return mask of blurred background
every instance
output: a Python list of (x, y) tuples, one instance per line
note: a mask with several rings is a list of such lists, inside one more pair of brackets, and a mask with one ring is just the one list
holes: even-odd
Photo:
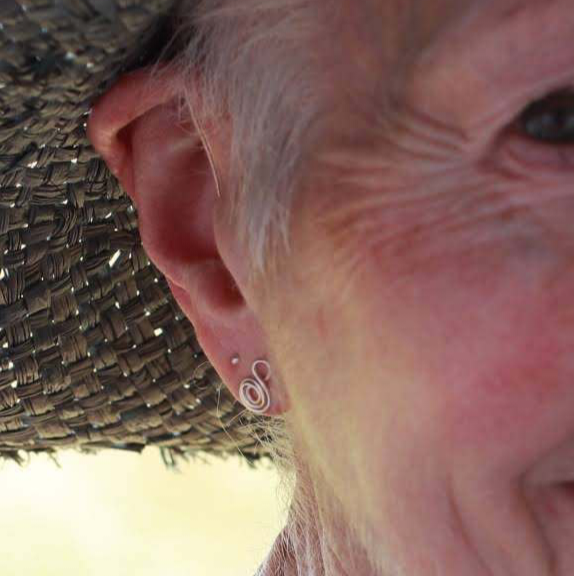
[(141, 454), (106, 449), (94, 455), (85, 455), (71, 451), (61, 451), (57, 458), (60, 468), (45, 454), (32, 454), (27, 465), (21, 468), (16, 463), (0, 461), (0, 575), (5, 576), (254, 576), (286, 521), (277, 487), (278, 477), (270, 463), (253, 469), (237, 457), (224, 461), (208, 456), (186, 462), (178, 458), (179, 472), (167, 469), (157, 448), (147, 447)]

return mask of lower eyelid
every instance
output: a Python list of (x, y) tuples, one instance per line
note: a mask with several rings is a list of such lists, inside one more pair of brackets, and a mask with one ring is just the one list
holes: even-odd
[(564, 180), (566, 175), (572, 175), (574, 164), (574, 149), (573, 144), (554, 145), (536, 141), (526, 136), (516, 125), (512, 125), (500, 135), (496, 148), (495, 156), (492, 160), (506, 170), (514, 173), (522, 177), (542, 177), (547, 178), (555, 176)]

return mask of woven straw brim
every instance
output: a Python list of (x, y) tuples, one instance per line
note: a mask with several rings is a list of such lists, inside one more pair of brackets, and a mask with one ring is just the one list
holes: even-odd
[(171, 0), (114, 1), (76, 0), (26, 0), (26, 6), (8, 0), (0, 4), (0, 457), (23, 461), (22, 452), (56, 452), (67, 447), (89, 452), (107, 448), (141, 451), (145, 446), (160, 446), (166, 463), (194, 454), (243, 457), (250, 463), (269, 455), (254, 433), (261, 421), (235, 401), (203, 353), (191, 325), (172, 296), (164, 277), (148, 258), (139, 239), (136, 208), (85, 137), (86, 117), (94, 101), (124, 72), (152, 63), (169, 37)]

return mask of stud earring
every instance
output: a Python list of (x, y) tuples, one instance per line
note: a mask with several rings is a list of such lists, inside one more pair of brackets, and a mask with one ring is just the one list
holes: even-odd
[[(241, 401), (247, 409), (255, 413), (262, 414), (268, 410), (271, 404), (271, 400), (268, 387), (265, 383), (270, 379), (271, 373), (271, 368), (269, 363), (262, 359), (257, 359), (252, 365), (252, 373), (255, 378), (246, 378), (240, 383), (239, 394)], [(256, 369), (258, 365), (262, 365), (267, 369), (263, 379), (258, 373)]]

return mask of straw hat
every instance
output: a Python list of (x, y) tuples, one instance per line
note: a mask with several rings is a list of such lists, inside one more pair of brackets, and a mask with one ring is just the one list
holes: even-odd
[(206, 454), (243, 457), (250, 465), (270, 455), (256, 437), (262, 417), (247, 411), (230, 394), (200, 348), (191, 325), (172, 296), (166, 280), (149, 259), (140, 241), (135, 206), (85, 136), (86, 118), (94, 101), (123, 73), (154, 62), (169, 39), (171, 0), (2, 0), (0, 8), (0, 457), (22, 462), (24, 454), (74, 448), (88, 453), (107, 448), (141, 451), (146, 446), (158, 446), (167, 466), (174, 465), (178, 456)]

